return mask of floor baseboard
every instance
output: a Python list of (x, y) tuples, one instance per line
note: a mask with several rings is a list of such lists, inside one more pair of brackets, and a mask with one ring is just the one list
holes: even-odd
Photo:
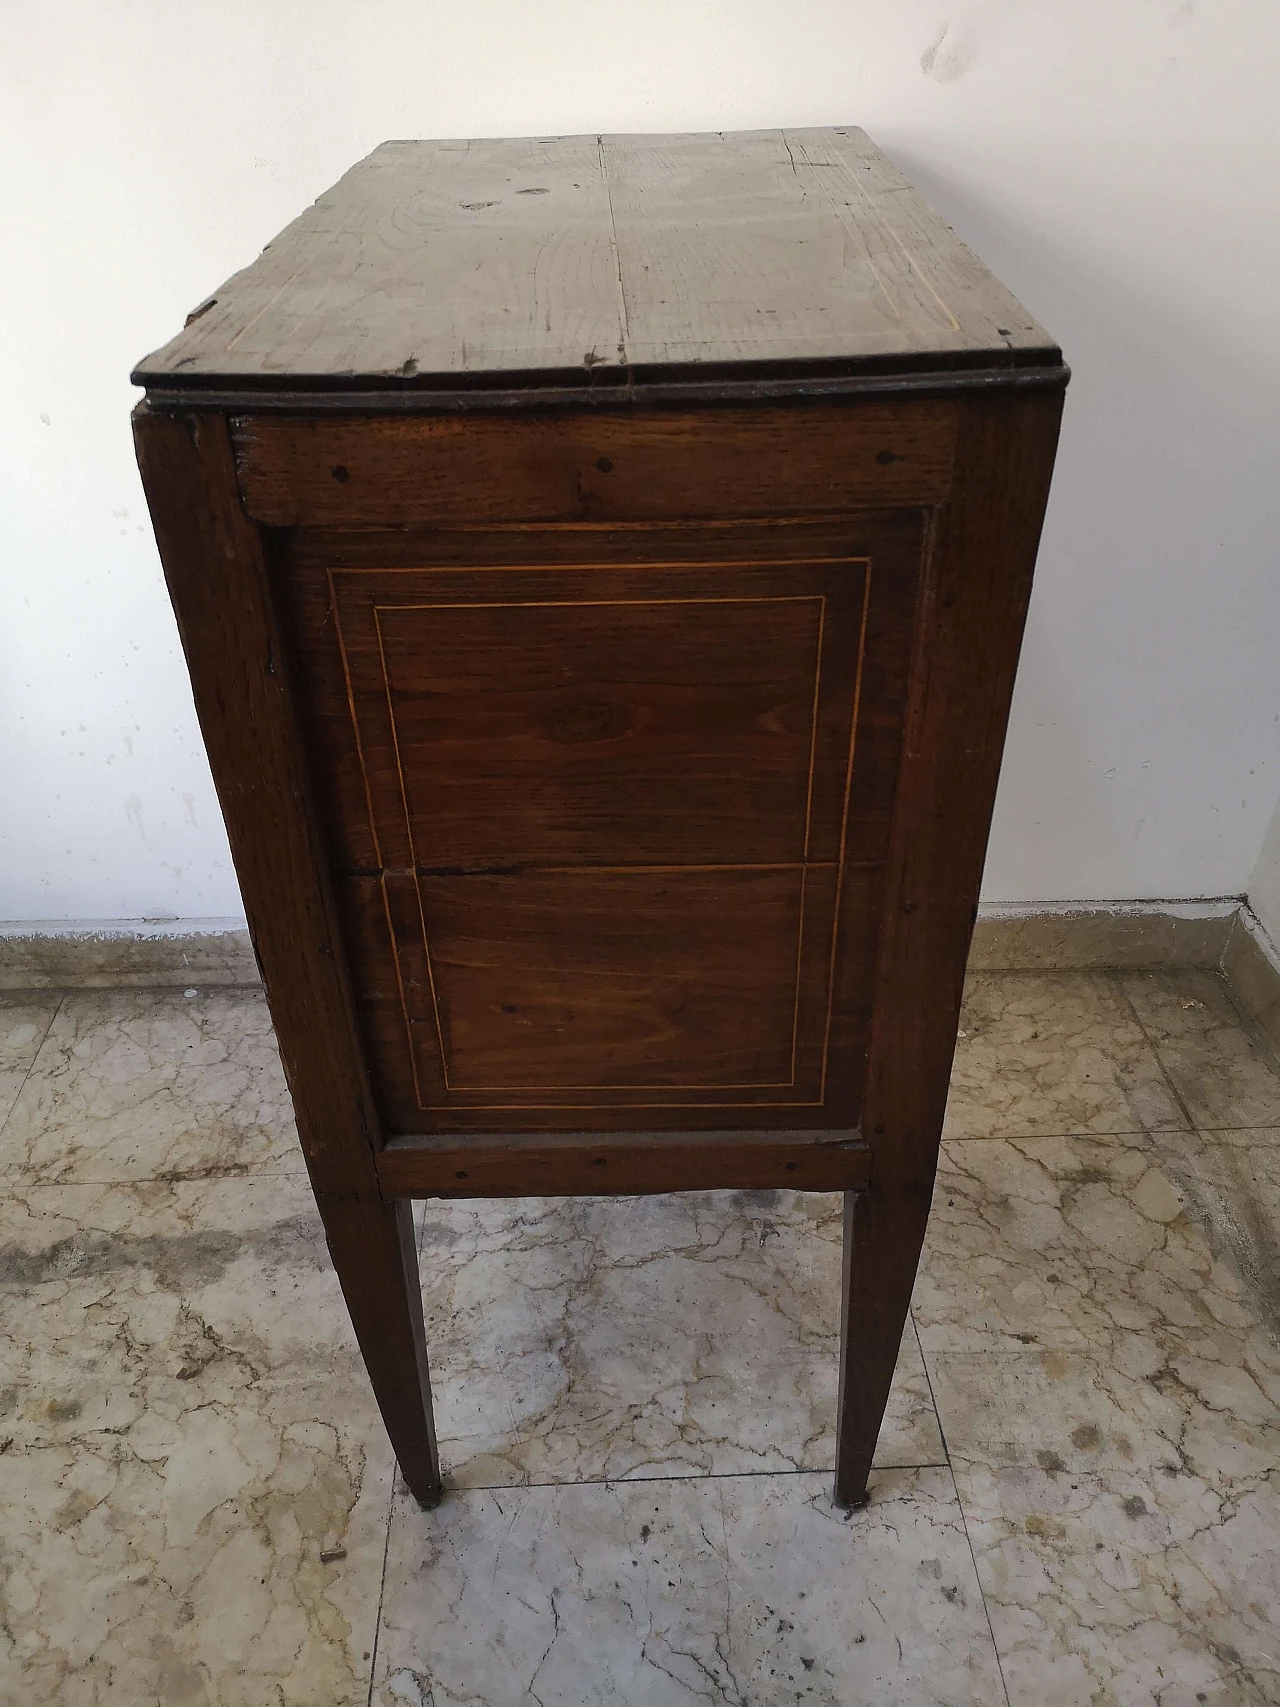
[(979, 910), (969, 960), (970, 970), (1089, 970), (1184, 966), (1219, 967), (1241, 904), (1238, 897), (1179, 902), (1056, 903), (1037, 908), (993, 907)]
[[(1186, 902), (1060, 903), (1037, 908), (992, 907), (979, 913), (970, 959), (971, 970), (1073, 970), (1182, 966), (1220, 967), (1251, 990), (1250, 1013), (1270, 1013), (1279, 1024), (1280, 989), (1270, 990), (1267, 974), (1280, 983), (1260, 943), (1258, 928), (1237, 897)], [(57, 922), (0, 923), (0, 989), (254, 986), (261, 982), (246, 928), (239, 919)]]
[(246, 927), (234, 918), (163, 921), (37, 921), (0, 924), (0, 991), (87, 988), (254, 986), (261, 981)]
[[(1061, 903), (1035, 908), (993, 907), (979, 912), (969, 962), (970, 971), (1073, 971), (1193, 966), (1222, 972), (1240, 1008), (1273, 1048), (1280, 1054), (1280, 953), (1246, 903), (1237, 897), (1180, 902)], [(260, 987), (261, 979), (246, 927), (237, 919), (0, 922), (0, 992), (64, 989)]]
[(1280, 1055), (1280, 947), (1271, 941), (1250, 907), (1246, 904), (1241, 907), (1232, 923), (1221, 966), (1240, 1007)]

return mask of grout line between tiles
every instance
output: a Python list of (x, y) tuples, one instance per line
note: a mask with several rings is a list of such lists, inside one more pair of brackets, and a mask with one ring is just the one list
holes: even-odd
[(970, 1555), (982, 1605), (989, 1632), (1006, 1705), (1011, 1707), (1009, 1692), (1002, 1659), (976, 1558), (976, 1554), (968, 1527), (967, 1518), (953, 1464), (949, 1468), (965, 1539)]
[(945, 1134), (940, 1142), (944, 1146), (955, 1143), (1018, 1143), (1067, 1138), (1101, 1139), (1110, 1138), (1140, 1139), (1153, 1137), (1162, 1131), (1181, 1130), (1177, 1128), (1147, 1128), (1139, 1127), (1102, 1130), (1066, 1126), (1059, 1130), (1023, 1131), (972, 1134), (960, 1133)]
[(1201, 1135), (1206, 1135), (1224, 1132), (1234, 1132), (1247, 1133), (1256, 1132), (1267, 1133), (1280, 1131), (1280, 1115), (1276, 1120), (1263, 1123), (1231, 1123), (1197, 1124), (1193, 1129)]
[(62, 1007), (65, 997), (64, 993), (59, 993), (45, 1030), (38, 1043), (8, 1111), (0, 1122), (0, 1139), (1, 1139), (29, 1081)]
[(370, 1652), (368, 1689), (365, 1707), (372, 1707), (380, 1640), (392, 1524), (394, 1519), (399, 1468), (394, 1462), (388, 1501), (383, 1557), (373, 1639)]
[(1188, 1128), (1166, 1126), (1102, 1131), (1094, 1129), (1066, 1128), (1061, 1130), (991, 1134), (951, 1134), (940, 1140), (943, 1146), (962, 1143), (1030, 1143), (1068, 1138), (1085, 1140), (1116, 1138), (1135, 1140), (1153, 1140), (1190, 1129), (1203, 1133), (1242, 1131), (1264, 1132), (1280, 1130), (1280, 1113), (1275, 1120), (1260, 1122), (1216, 1122), (1212, 1124), (1192, 1122)]
[(1006, 1706), (1011, 1707), (1008, 1686), (990, 1612), (981, 1578), (963, 1504), (932, 1381), (915, 1317), (912, 1310), (909, 1317), (920, 1355), (922, 1365), (938, 1425), (939, 1433), (947, 1458), (947, 1468), (950, 1475), (967, 1547), (969, 1551), (985, 1619), (988, 1627)]
[(908, 1317), (918, 1350), (938, 1428), (939, 1438), (942, 1444), (946, 1466), (950, 1468), (951, 1453), (946, 1438), (940, 1411), (938, 1407), (931, 1377), (925, 1355), (923, 1344), (913, 1310), (909, 1310)]
[(1194, 1132), (1198, 1129), (1182, 1096), (1169, 1073), (1157, 1043), (1148, 1030), (1131, 998), (1119, 970), (1104, 974), (1111, 982), (1121, 1004), (1127, 1009), (1145, 1042), (1176, 1105), (1187, 1124), (1187, 1130)]
[[(489, 1484), (474, 1484), (456, 1488), (445, 1477), (445, 1499), (481, 1492), (514, 1494), (547, 1488), (620, 1487), (651, 1485), (655, 1483), (818, 1476), (831, 1477), (834, 1473), (834, 1462), (829, 1465), (792, 1469), (751, 1470), (641, 1476), (635, 1475)], [(949, 1463), (928, 1461), (922, 1463), (873, 1465), (873, 1469), (885, 1472), (949, 1469)]]

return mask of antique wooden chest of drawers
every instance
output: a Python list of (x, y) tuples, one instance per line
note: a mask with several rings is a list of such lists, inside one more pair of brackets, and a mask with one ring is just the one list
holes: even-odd
[(440, 1492), (409, 1199), (429, 1195), (505, 1195), (790, 1186), (847, 1193), (837, 1499), (862, 1498), (926, 1224), (964, 968), (1066, 374), (1058, 349), (857, 129), (727, 135), (386, 144), (358, 165), (137, 368), (139, 460), (317, 1199), (376, 1393), (408, 1483), (424, 1502)]

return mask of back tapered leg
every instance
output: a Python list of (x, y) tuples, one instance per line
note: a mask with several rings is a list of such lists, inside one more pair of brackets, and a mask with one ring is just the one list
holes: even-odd
[(868, 1478), (890, 1390), (928, 1218), (930, 1192), (891, 1196), (873, 1190), (845, 1193), (840, 1365), (834, 1500), (838, 1506), (853, 1507), (866, 1503)]
[(434, 1425), (412, 1209), (409, 1201), (330, 1197), (316, 1193), (326, 1237), (373, 1389), (405, 1482), (421, 1506), (429, 1507), (440, 1500), (442, 1487)]

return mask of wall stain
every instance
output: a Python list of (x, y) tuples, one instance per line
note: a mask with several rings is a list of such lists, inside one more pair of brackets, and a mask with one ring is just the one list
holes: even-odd
[(921, 55), (920, 64), (924, 74), (940, 84), (950, 84), (958, 81), (973, 70), (988, 41), (1005, 16), (1020, 4), (1022, 0), (982, 0), (962, 10), (961, 15), (946, 19), (934, 39)]
[(922, 54), (920, 62), (923, 72), (937, 82), (945, 84), (957, 81), (971, 69), (976, 57), (974, 41), (964, 36), (954, 36), (948, 42), (951, 26), (948, 21), (942, 27), (932, 44)]

